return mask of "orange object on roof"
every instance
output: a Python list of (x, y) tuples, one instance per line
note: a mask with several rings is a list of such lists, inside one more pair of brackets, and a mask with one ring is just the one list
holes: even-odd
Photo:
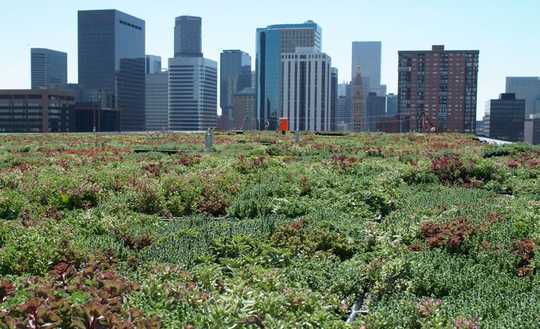
[(279, 131), (284, 132), (288, 132), (289, 130), (289, 119), (287, 118), (280, 118), (279, 125)]

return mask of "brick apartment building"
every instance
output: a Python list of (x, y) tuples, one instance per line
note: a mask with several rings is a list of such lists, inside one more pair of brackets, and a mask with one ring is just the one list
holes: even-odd
[(399, 51), (398, 110), (402, 117), (408, 118), (408, 126), (411, 131), (424, 132), (457, 132), (474, 133), (476, 124), (477, 90), (479, 51), (475, 50), (445, 50), (444, 45), (432, 46), (432, 51)]

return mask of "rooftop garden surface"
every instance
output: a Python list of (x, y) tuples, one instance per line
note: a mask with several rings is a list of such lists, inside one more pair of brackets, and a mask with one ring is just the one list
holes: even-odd
[(184, 134), (84, 135), (0, 135), (0, 328), (424, 328), (537, 328), (540, 316), (540, 148), (519, 144), (496, 146), (482, 144), (469, 135), (363, 134), (340, 136), (303, 135), (297, 144), (293, 137), (267, 133), (248, 133), (240, 135), (216, 134), (213, 153), (204, 153), (204, 136)]

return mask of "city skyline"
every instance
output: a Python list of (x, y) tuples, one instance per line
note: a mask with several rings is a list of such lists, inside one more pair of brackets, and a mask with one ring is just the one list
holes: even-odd
[[(146, 53), (168, 58), (173, 55), (173, 34), (168, 23), (177, 15), (195, 15), (203, 18), (204, 49), (207, 57), (217, 61), (222, 49), (243, 49), (255, 58), (255, 32), (257, 27), (283, 23), (301, 23), (310, 19), (319, 24), (323, 32), (323, 50), (333, 58), (333, 63), (340, 71), (340, 81), (350, 80), (351, 48), (353, 41), (382, 41), (382, 83), (388, 85), (388, 92), (397, 93), (397, 50), (430, 49), (432, 44), (444, 44), (450, 49), (479, 49), (481, 53), (477, 118), (482, 116), (485, 102), (496, 97), (505, 90), (505, 78), (511, 76), (540, 76), (540, 47), (534, 39), (534, 32), (540, 26), (534, 14), (540, 10), (540, 4), (535, 1), (523, 1), (519, 3), (509, 3), (501, 1), (478, 1), (473, 4), (462, 1), (458, 5), (450, 1), (442, 1), (435, 5), (423, 6), (419, 0), (406, 5), (396, 1), (388, 1), (383, 4), (363, 3), (344, 1), (337, 6), (320, 1), (310, 1), (310, 6), (305, 6), (306, 1), (299, 1), (292, 4), (279, 1), (273, 6), (247, 1), (237, 1), (217, 4), (204, 0), (197, 3), (184, 4), (181, 8), (172, 1), (163, 1), (157, 9), (126, 1), (118, 1), (113, 5), (117, 9), (143, 19), (147, 22), (147, 44)], [(110, 8), (110, 4), (104, 1), (89, 1), (82, 4), (59, 0), (54, 5), (36, 2), (29, 6), (13, 4), (1, 24), (20, 26), (19, 20), (22, 15), (35, 24), (16, 29), (1, 29), (0, 36), (11, 45), (11, 51), (4, 54), (5, 59), (1, 67), (0, 88), (28, 88), (30, 84), (30, 47), (55, 49), (68, 53), (69, 82), (77, 82), (77, 36), (76, 17), (77, 10)], [(408, 18), (406, 27), (399, 28), (399, 17)], [(358, 28), (350, 28), (353, 21), (358, 22)], [(362, 11), (353, 9), (361, 7)]]

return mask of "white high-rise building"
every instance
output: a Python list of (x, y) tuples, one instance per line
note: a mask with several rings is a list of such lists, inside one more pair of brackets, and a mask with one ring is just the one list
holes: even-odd
[(257, 109), (257, 128), (261, 130), (276, 130), (278, 127), (278, 120), (281, 115), (284, 104), (281, 89), (283, 81), (281, 59), (282, 53), (294, 53), (297, 47), (313, 47), (320, 51), (322, 50), (322, 29), (318, 24), (312, 21), (308, 21), (301, 24), (285, 24), (273, 25), (257, 29), (256, 61), (255, 65), (256, 71)]
[(202, 51), (201, 18), (189, 16), (181, 16), (176, 18), (174, 46), (175, 50), (174, 58), (169, 58), (168, 97), (169, 121), (169, 128), (174, 131), (200, 131), (216, 127), (217, 123), (217, 62), (203, 57)]
[(168, 72), (165, 71), (146, 75), (146, 91), (145, 102), (146, 130), (151, 131), (160, 131), (169, 129), (168, 108)]
[(168, 97), (169, 115), (169, 125), (171, 130), (176, 131), (199, 131), (216, 127), (217, 117), (217, 62), (201, 57), (177, 57), (169, 59), (169, 93)]
[(282, 83), (283, 104), (282, 117), (289, 118), (289, 129), (293, 131), (327, 131), (331, 130), (331, 100), (332, 96), (331, 79), (331, 58), (327, 55), (319, 51), (315, 48), (296, 48), (296, 51), (292, 53), (282, 53), (281, 60), (283, 76)]

